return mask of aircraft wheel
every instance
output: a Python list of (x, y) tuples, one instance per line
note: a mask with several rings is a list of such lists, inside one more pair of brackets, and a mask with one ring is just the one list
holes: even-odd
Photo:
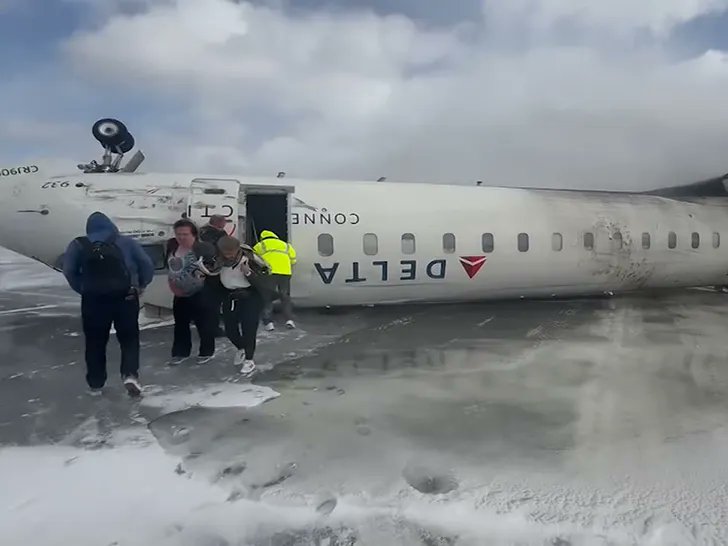
[(122, 122), (112, 118), (104, 118), (97, 121), (92, 128), (92, 134), (96, 140), (105, 147), (112, 147), (121, 146), (126, 140), (131, 140), (133, 147), (133, 140), (126, 127)]
[(128, 132), (127, 135), (123, 142), (115, 147), (115, 151), (118, 153), (125, 154), (129, 152), (130, 150), (134, 148), (135, 142), (134, 137)]

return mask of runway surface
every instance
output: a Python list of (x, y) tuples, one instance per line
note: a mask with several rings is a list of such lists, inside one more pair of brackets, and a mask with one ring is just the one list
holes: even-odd
[(728, 472), (724, 461), (728, 443), (727, 295), (695, 290), (611, 299), (363, 309), (333, 314), (299, 313), (299, 330), (261, 333), (257, 360), (264, 370), (251, 382), (242, 381), (233, 367), (231, 345), (220, 339), (218, 356), (208, 365), (167, 366), (171, 327), (155, 326), (142, 331), (144, 397), (138, 402), (125, 397), (118, 378), (118, 351), (113, 336), (109, 346), (109, 388), (101, 400), (86, 396), (78, 299), (57, 274), (3, 251), (0, 255), (0, 475), (0, 544), (62, 545), (326, 545), (641, 544), (728, 544)]

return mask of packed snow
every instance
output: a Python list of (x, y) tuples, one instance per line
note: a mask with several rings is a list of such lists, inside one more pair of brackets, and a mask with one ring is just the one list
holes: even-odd
[[(669, 510), (644, 520), (640, 528), (604, 526), (604, 492), (582, 495), (564, 490), (555, 494), (533, 489), (504, 491), (495, 483), (478, 491), (466, 491), (430, 496), (406, 489), (406, 484), (393, 484), (391, 494), (374, 498), (364, 493), (335, 496), (318, 490), (282, 498), (240, 498), (226, 481), (220, 482), (185, 471), (179, 458), (165, 453), (148, 432), (119, 431), (124, 442), (93, 450), (67, 446), (7, 448), (0, 450), (0, 543), (28, 546), (149, 546), (234, 546), (341, 544), (376, 546), (454, 544), (459, 546), (502, 545), (622, 545), (673, 546), (705, 543), (669, 515)], [(538, 501), (554, 503), (552, 509), (564, 512), (567, 518), (590, 512), (591, 526), (540, 516), (534, 508)], [(624, 510), (640, 511), (644, 493), (624, 491)], [(509, 503), (493, 502), (499, 497), (510, 497)]]
[(41, 265), (37, 262), (4, 248), (0, 246), (0, 291), (19, 290), (41, 287), (66, 286), (66, 281), (62, 274), (50, 268)]
[(252, 407), (275, 398), (280, 395), (269, 387), (253, 385), (245, 383), (215, 383), (202, 386), (198, 386), (175, 389), (147, 388), (141, 401), (141, 405), (160, 409), (165, 413), (169, 413), (195, 407), (221, 408), (244, 407)]

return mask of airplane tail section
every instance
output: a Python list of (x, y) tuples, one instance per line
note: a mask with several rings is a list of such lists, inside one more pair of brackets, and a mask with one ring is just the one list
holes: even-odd
[(728, 197), (728, 173), (720, 176), (686, 184), (656, 189), (639, 193), (650, 195), (654, 195), (663, 197), (682, 198), (723, 197)]

